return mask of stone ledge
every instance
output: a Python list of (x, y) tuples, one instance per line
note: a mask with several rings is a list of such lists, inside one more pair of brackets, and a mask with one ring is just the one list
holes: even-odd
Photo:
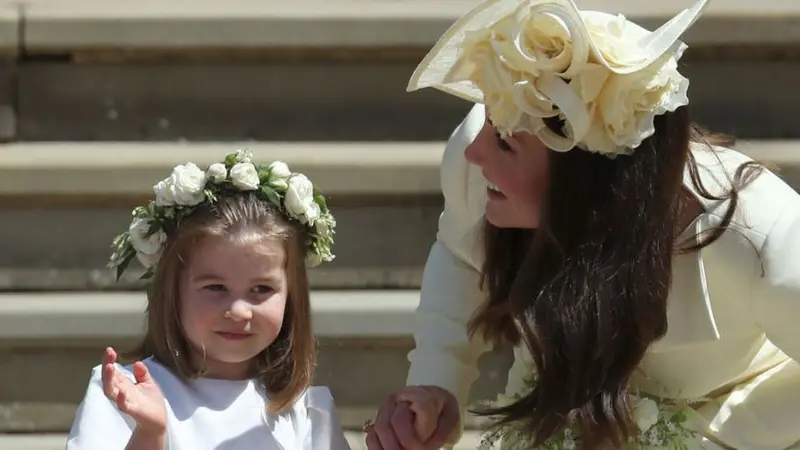
[[(151, 196), (153, 184), (168, 175), (173, 166), (191, 160), (202, 167), (220, 159), (226, 153), (242, 147), (252, 150), (257, 159), (286, 161), (294, 170), (306, 173), (328, 195), (440, 195), (439, 167), (445, 142), (320, 142), (288, 143), (243, 142), (223, 143), (189, 142), (25, 142), (0, 145), (0, 197), (29, 196), (116, 197)], [(767, 141), (742, 141), (736, 148), (759, 160), (779, 165), (785, 178), (795, 186), (800, 186), (800, 140), (771, 140)]]
[(393, 194), (406, 195), (439, 192), (439, 166), (444, 146), (443, 142), (409, 143), (375, 142), (357, 143), (308, 142), (304, 143), (227, 142), (223, 143), (139, 142), (25, 142), (0, 145), (0, 196), (30, 195), (119, 196), (152, 195), (152, 184), (167, 176), (176, 164), (192, 161), (203, 167), (220, 160), (225, 154), (240, 148), (249, 148), (259, 160), (284, 160), (295, 170), (306, 173), (328, 195), (354, 194), (371, 195)]
[[(145, 271), (137, 267), (132, 267), (117, 281), (114, 270), (105, 268), (94, 268), (76, 269), (51, 267), (46, 269), (0, 267), (0, 292), (24, 291), (127, 291), (144, 289), (146, 284), (140, 277)], [(312, 289), (321, 290), (363, 289), (371, 290), (379, 289), (418, 289), (421, 285), (423, 260), (416, 266), (389, 266), (385, 267), (363, 266), (329, 268), (322, 266), (309, 269), (309, 279)]]
[[(13, 345), (15, 341), (110, 339), (134, 339), (141, 335), (145, 299), (144, 292), (66, 293), (12, 293), (0, 294), (0, 340)], [(311, 297), (314, 326), (317, 336), (328, 338), (384, 338), (407, 337), (411, 335), (414, 321), (413, 313), (419, 300), (419, 292), (415, 290), (379, 291), (360, 290), (344, 291), (312, 291)]]
[[(4, 450), (64, 450), (67, 434), (21, 434), (19, 435), (0, 435), (0, 447)], [(455, 450), (477, 449), (480, 441), (478, 433), (473, 431), (466, 431), (460, 443), (453, 448)], [(346, 436), (347, 440), (353, 450), (366, 450), (363, 434), (359, 431), (347, 431)]]
[[(113, 48), (121, 49), (254, 48), (279, 47), (428, 47), (462, 14), (475, 4), (477, 0), (451, 0), (433, 3), (426, 0), (300, 0), (289, 2), (265, 2), (258, 0), (235, 0), (224, 2), (213, 0), (145, 0), (134, 3), (123, 0), (29, 0), (24, 6), (24, 45), (27, 52)], [(693, 45), (784, 45), (800, 43), (800, 29), (796, 25), (800, 12), (800, 4), (793, 0), (773, 0), (769, 2), (742, 2), (738, 0), (716, 0), (711, 2), (703, 18), (687, 33), (686, 40)], [(618, 11), (652, 29), (658, 26), (681, 9), (692, 4), (690, 0), (661, 4), (636, 0), (583, 0), (580, 7), (589, 10)]]

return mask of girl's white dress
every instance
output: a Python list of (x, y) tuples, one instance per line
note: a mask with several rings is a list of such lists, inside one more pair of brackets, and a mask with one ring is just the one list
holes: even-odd
[[(782, 450), (800, 447), (800, 332), (800, 196), (774, 174), (767, 171), (741, 192), (738, 209), (730, 229), (721, 239), (697, 253), (675, 257), (668, 312), (669, 328), (667, 335), (649, 349), (634, 384), (646, 393), (666, 397), (689, 399), (709, 398), (697, 406), (703, 434), (724, 447), (739, 450)], [(415, 332), (416, 349), (411, 352), (408, 385), (437, 385), (452, 391), (464, 408), (472, 384), (479, 374), (475, 361), (488, 347), (484, 342), (469, 340), (465, 328), (470, 317), (486, 296), (479, 289), (479, 271), (483, 260), (480, 233), (486, 199), (486, 183), (479, 168), (468, 163), (463, 152), (484, 125), (484, 105), (476, 105), (449, 139), (443, 158), (440, 177), (446, 205), (439, 221), (439, 232), (426, 264)], [(691, 149), (701, 168), (702, 181), (712, 193), (724, 193), (737, 166), (749, 158), (735, 150), (719, 149), (718, 156), (699, 145)], [(695, 194), (706, 210), (685, 232), (688, 237), (718, 225), (729, 203), (708, 201)], [(526, 372), (522, 350), (516, 349), (517, 360), (510, 371), (506, 395), (520, 390), (521, 376)], [(693, 190), (687, 174), (684, 185)], [(705, 448), (721, 448), (709, 443)]]
[[(334, 402), (328, 389), (323, 387), (311, 387), (286, 411), (278, 415), (267, 415), (265, 398), (255, 380), (233, 381), (201, 378), (185, 383), (154, 359), (148, 358), (144, 362), (165, 396), (168, 416), (168, 450), (293, 450), (298, 449), (341, 450), (350, 449), (336, 416)], [(105, 396), (102, 388), (101, 369), (98, 365), (93, 371), (84, 399), (78, 408), (66, 445), (66, 450), (124, 450), (135, 426), (131, 418), (121, 412)], [(133, 379), (131, 366), (116, 366)]]

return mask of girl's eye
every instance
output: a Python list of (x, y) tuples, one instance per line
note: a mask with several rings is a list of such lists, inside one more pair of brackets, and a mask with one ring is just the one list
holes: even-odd
[(263, 285), (258, 285), (253, 288), (253, 292), (259, 294), (268, 294), (274, 291), (271, 287)]
[(213, 285), (208, 285), (203, 288), (207, 290), (214, 292), (222, 292), (226, 291), (226, 289), (224, 285), (218, 284), (211, 284)]
[(500, 133), (496, 130), (495, 131), (495, 137), (499, 148), (504, 151), (512, 151), (512, 149), (510, 145), (501, 137)]

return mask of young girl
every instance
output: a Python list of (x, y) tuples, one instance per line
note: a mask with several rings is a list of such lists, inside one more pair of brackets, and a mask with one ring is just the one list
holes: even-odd
[(204, 171), (191, 163), (175, 167), (170, 177), (154, 185), (155, 201), (135, 209), (129, 231), (116, 238), (110, 266), (116, 268), (118, 278), (135, 257), (148, 269), (145, 276), (153, 278), (148, 294), (147, 332), (135, 355), (140, 361), (124, 368), (116, 363), (117, 353), (108, 347), (101, 365), (94, 368), (86, 394), (79, 407), (67, 443), (67, 450), (91, 450), (312, 449), (349, 449), (337, 419), (332, 398), (327, 388), (309, 387), (315, 362), (306, 262), (312, 265), (333, 260), (331, 249), (335, 222), (322, 198), (305, 175), (291, 172), (286, 164), (274, 161), (270, 166), (252, 163), (250, 153), (239, 151)]

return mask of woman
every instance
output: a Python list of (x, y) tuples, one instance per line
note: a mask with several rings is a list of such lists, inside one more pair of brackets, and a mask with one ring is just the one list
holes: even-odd
[(756, 450), (800, 449), (800, 329), (795, 325), (800, 309), (800, 196), (771, 172), (689, 124), (687, 81), (676, 68), (685, 45), (677, 40), (706, 6), (702, 0), (652, 33), (615, 15), (578, 11), (571, 0), (487, 0), (461, 18), (444, 35), (414, 73), (409, 88), (433, 87), (477, 103), (448, 141), (441, 172), (445, 206), (425, 270), (408, 386), (389, 395), (366, 432), (369, 449), (435, 448), (458, 441), (470, 386), (478, 375), (476, 360), (490, 345), (514, 344), (516, 357), (502, 400), (478, 412), (503, 419), (501, 440), (504, 446), (595, 449), (622, 448), (633, 441), (651, 449), (680, 444), (692, 448)]

